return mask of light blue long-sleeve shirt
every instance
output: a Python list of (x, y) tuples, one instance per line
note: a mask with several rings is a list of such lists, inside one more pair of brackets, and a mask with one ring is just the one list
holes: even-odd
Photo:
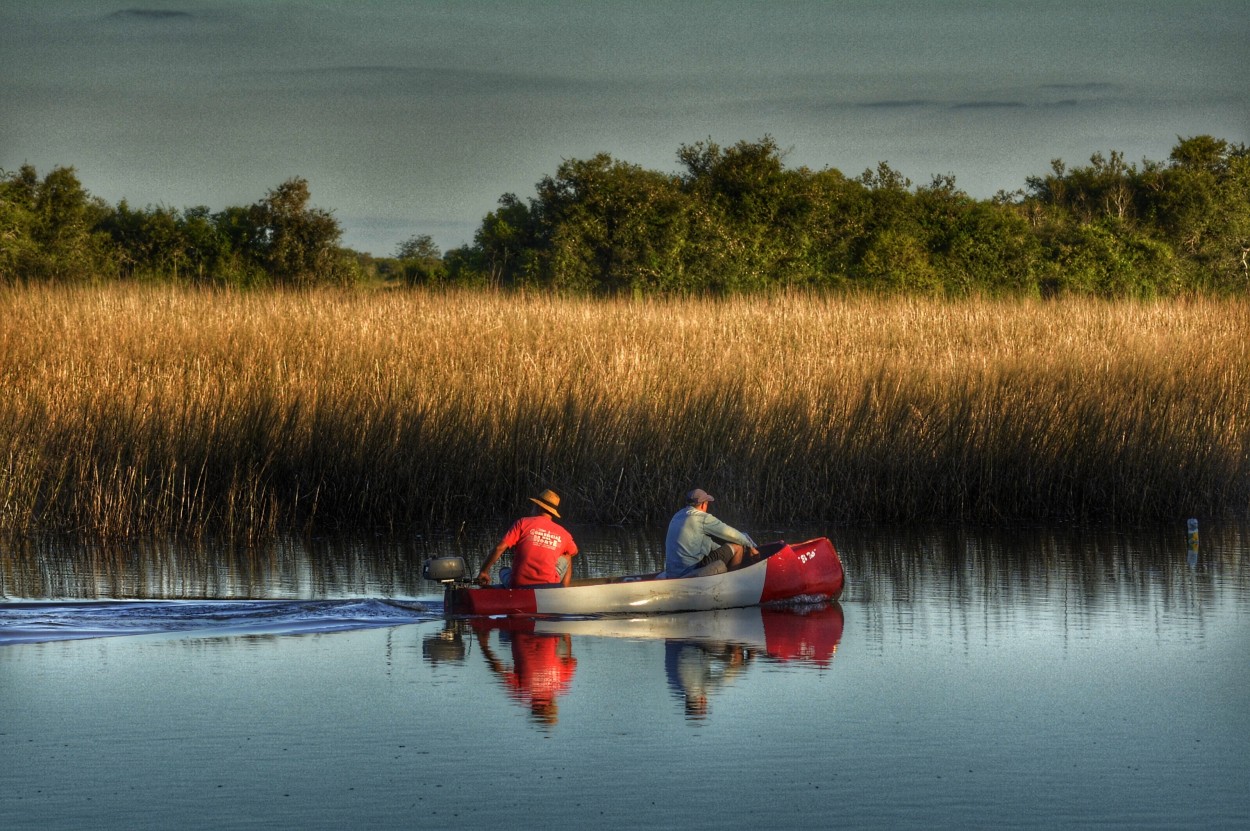
[(724, 542), (738, 543), (749, 548), (757, 547), (754, 541), (747, 535), (735, 529), (711, 515), (692, 506), (687, 506), (679, 511), (672, 519), (667, 531), (665, 573), (667, 577), (680, 577), (693, 570), (702, 558)]

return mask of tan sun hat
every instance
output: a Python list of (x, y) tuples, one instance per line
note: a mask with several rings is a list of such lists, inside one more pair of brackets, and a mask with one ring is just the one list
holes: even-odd
[(560, 502), (560, 497), (552, 490), (546, 489), (537, 497), (531, 497), (530, 500), (554, 517), (559, 519), (560, 515), (557, 509)]

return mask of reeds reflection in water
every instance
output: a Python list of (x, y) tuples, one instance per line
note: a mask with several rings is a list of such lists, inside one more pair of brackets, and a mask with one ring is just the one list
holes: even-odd
[[(833, 539), (849, 575), (843, 601), (873, 607), (942, 603), (1010, 610), (1061, 603), (1075, 613), (1096, 614), (1100, 608), (1150, 607), (1189, 610), (1225, 592), (1250, 599), (1250, 533), (1242, 522), (1205, 524), (1200, 550), (1192, 556), (1183, 526), (1132, 530), (1028, 527), (1011, 531), (948, 527), (929, 530), (872, 528), (798, 528), (785, 535), (791, 541), (824, 535)], [(472, 571), (497, 542), (498, 528), (481, 527), (452, 534), (421, 537), (285, 537), (254, 545), (166, 540), (95, 544), (48, 537), (26, 538), (0, 544), (0, 597), (8, 599), (309, 599), (355, 597), (438, 597), (441, 589), (421, 576), (423, 561), (438, 556), (462, 556)], [(662, 563), (663, 539), (655, 529), (573, 526), (582, 554), (573, 561), (578, 577), (654, 571)]]
[(0, 548), (0, 596), (10, 599), (300, 599), (411, 595), (430, 588), (421, 578), (420, 569), (426, 546), (419, 540), (400, 543), (377, 540), (277, 538), (262, 544), (246, 545), (199, 540), (191, 541), (160, 540), (90, 543), (56, 538), (40, 537), (11, 541)]
[(878, 619), (864, 624), (870, 639), (879, 639), (901, 624), (900, 614), (965, 614), (974, 610), (983, 619), (966, 621), (967, 628), (1008, 627), (1032, 615), (1062, 621), (1062, 629), (1069, 634), (1094, 627), (1104, 618), (1133, 621), (1159, 627), (1168, 620), (1195, 617), (1200, 624), (1204, 610), (1225, 602), (1243, 606), (1250, 604), (1250, 525), (1231, 522), (1208, 525), (1198, 551), (1189, 549), (1184, 526), (1129, 530), (1109, 528), (1044, 528), (1005, 530), (946, 528), (909, 534), (893, 534), (867, 529), (842, 531), (837, 540), (849, 576), (845, 599), (861, 600), (863, 613)]

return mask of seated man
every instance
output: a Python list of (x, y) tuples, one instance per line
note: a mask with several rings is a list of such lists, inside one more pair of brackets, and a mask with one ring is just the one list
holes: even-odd
[(553, 521), (559, 517), (558, 508), (560, 497), (549, 489), (530, 499), (536, 506), (531, 516), (520, 519), (512, 526), (484, 564), (477, 578), (478, 585), (489, 586), (491, 569), (506, 551), (514, 548), (512, 568), (507, 576), (501, 569), (501, 583), (510, 588), (539, 585), (569, 584), (572, 572), (570, 558), (576, 555), (578, 550), (569, 532)]
[(728, 570), (740, 567), (745, 556), (758, 557), (758, 548), (750, 537), (712, 516), (708, 511), (714, 497), (697, 487), (686, 495), (686, 506), (677, 512), (667, 530), (665, 576), (670, 578), (688, 576), (698, 569), (717, 561), (723, 562)]

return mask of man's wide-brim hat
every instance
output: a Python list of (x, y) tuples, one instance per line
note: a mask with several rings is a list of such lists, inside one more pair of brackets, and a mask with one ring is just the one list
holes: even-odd
[(560, 502), (560, 498), (554, 491), (547, 489), (536, 497), (530, 497), (530, 500), (554, 517), (559, 518), (560, 516), (557, 509)]

